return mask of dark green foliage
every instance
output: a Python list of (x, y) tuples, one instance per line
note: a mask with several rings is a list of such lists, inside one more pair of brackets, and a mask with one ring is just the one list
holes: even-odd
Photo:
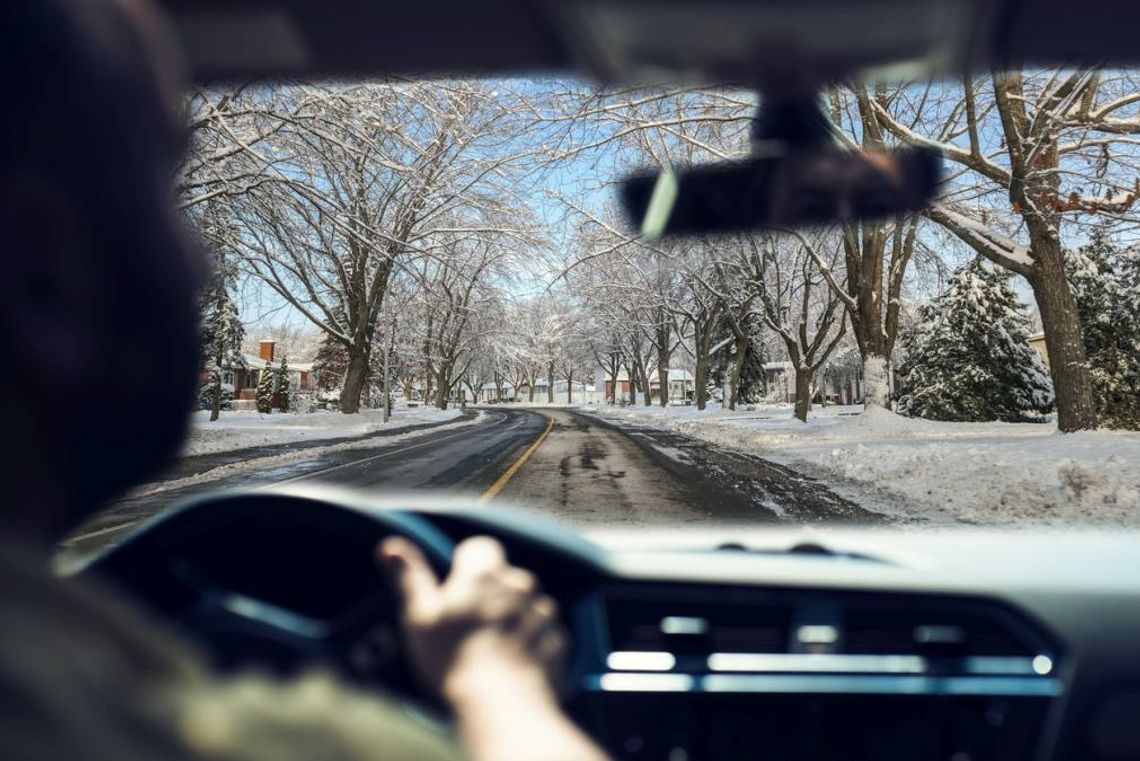
[(264, 368), (261, 370), (256, 391), (256, 402), (258, 412), (265, 414), (272, 413), (274, 386), (274, 373), (272, 369), (271, 362), (267, 360)]
[(1021, 421), (1037, 419), (1052, 408), (1054, 399), (1050, 379), (1041, 358), (1029, 344), (1029, 319), (1009, 284), (1010, 275), (976, 259), (955, 273), (948, 290), (922, 309), (918, 322), (902, 336), (906, 359), (900, 368), (901, 382), (898, 410), (904, 414), (945, 421)]
[[(242, 352), (242, 344), (244, 337), (244, 327), (240, 319), (237, 308), (229, 294), (231, 277), (220, 263), (209, 288), (204, 293), (201, 305), (202, 356), (208, 377), (210, 390), (207, 395), (210, 401), (204, 408), (212, 410), (211, 420), (216, 419), (220, 409), (228, 408), (227, 393), (221, 384), (222, 370), (237, 371), (247, 369)], [(229, 389), (228, 396), (232, 400), (232, 389)]]
[(1140, 430), (1140, 247), (1123, 249), (1115, 244), (1103, 230), (1097, 229), (1089, 244), (1066, 255), (1066, 273), (1076, 296), (1087, 356), (1092, 377), (1094, 402), (1100, 425), (1111, 428)]
[(287, 358), (282, 356), (280, 365), (276, 371), (275, 376), (274, 401), (281, 410), (286, 411), (290, 409), (290, 400), (291, 386)]

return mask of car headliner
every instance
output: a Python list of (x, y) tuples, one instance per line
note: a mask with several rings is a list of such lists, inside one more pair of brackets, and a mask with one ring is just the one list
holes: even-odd
[[(1134, 34), (1140, 20), (1140, 6), (1133, 0), (1101, 0), (1094, 11), (1062, 0), (766, 0), (750, 3), (739, 0), (481, 0), (430, 0), (394, 3), (375, 0), (226, 0), (158, 0), (172, 18), (196, 80), (276, 76), (326, 77), (330, 76), (562, 74), (576, 72), (609, 78), (615, 74), (590, 52), (588, 24), (576, 23), (601, 7), (648, 19), (663, 8), (685, 7), (699, 14), (713, 8), (757, 14), (759, 21), (809, 5), (811, 35), (850, 23), (837, 11), (920, 4), (953, 8), (967, 20), (955, 59), (935, 68), (983, 70), (1009, 64), (1045, 64), (1068, 63), (1123, 65), (1140, 62), (1140, 47)], [(769, 70), (780, 57), (773, 54), (758, 70), (756, 61), (740, 61), (718, 69), (718, 79), (740, 83), (777, 82), (786, 73)], [(844, 61), (829, 61), (828, 78), (856, 73), (860, 63), (852, 59), (844, 72)], [(662, 71), (682, 70), (683, 45), (675, 47), (676, 59), (653, 61)]]

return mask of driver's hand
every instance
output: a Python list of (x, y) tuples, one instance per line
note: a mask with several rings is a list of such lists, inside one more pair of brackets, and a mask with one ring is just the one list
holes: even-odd
[(456, 548), (449, 577), (441, 584), (421, 552), (409, 541), (392, 537), (378, 546), (378, 557), (403, 599), (403, 623), (414, 667), (427, 687), (454, 703), (494, 687), (510, 689), (527, 686), (550, 692), (560, 677), (566, 641), (558, 621), (556, 602), (541, 592), (534, 574), (508, 564), (501, 545), (489, 537), (468, 538)]

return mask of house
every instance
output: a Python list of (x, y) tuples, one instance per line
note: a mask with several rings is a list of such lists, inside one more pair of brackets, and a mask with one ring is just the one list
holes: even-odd
[[(235, 367), (223, 366), (221, 370), (222, 384), (233, 389), (234, 409), (253, 408), (240, 402), (255, 402), (257, 386), (267, 361), (273, 364), (276, 371), (279, 359), (276, 350), (276, 341), (264, 339), (259, 342), (259, 351), (257, 355), (243, 354), (245, 367)], [(312, 363), (288, 361), (288, 370), (294, 387), (302, 391), (310, 391), (314, 389)]]
[[(691, 401), (695, 395), (695, 378), (690, 371), (678, 368), (667, 368), (668, 385), (667, 394), (667, 400), (671, 402)], [(660, 401), (661, 395), (661, 384), (658, 371), (654, 370), (649, 376), (650, 399)]]
[(491, 403), (511, 402), (516, 401), (517, 396), (513, 383), (504, 379), (500, 383), (488, 382), (483, 384), (481, 388), (481, 394), (483, 401)]
[[(692, 400), (695, 395), (695, 379), (692, 372), (681, 368), (668, 368), (668, 400), (672, 402), (680, 402)], [(610, 377), (605, 370), (598, 368), (593, 376), (597, 379), (593, 394), (587, 395), (590, 399), (597, 398), (599, 402), (609, 400), (614, 387), (615, 379)], [(620, 367), (617, 374), (615, 400), (620, 403), (629, 398), (632, 382), (626, 367)], [(650, 400), (660, 400), (660, 384), (658, 371), (654, 369), (650, 374)]]
[[(627, 370), (622, 366), (618, 371), (616, 378), (610, 378), (600, 367), (595, 373), (595, 378), (597, 378), (596, 391), (601, 394), (603, 398), (608, 399), (613, 396), (620, 400), (629, 397), (631, 381)], [(614, 393), (615, 382), (616, 380), (616, 393)]]
[[(814, 404), (840, 404), (845, 405), (862, 404), (865, 392), (861, 366), (857, 353), (840, 352), (813, 376), (814, 395), (812, 400)], [(764, 363), (762, 367), (769, 400), (790, 403), (795, 403), (795, 374), (793, 362), (784, 360)]]
[(1045, 340), (1045, 336), (1043, 332), (1039, 332), (1029, 336), (1028, 341), (1029, 345), (1038, 352), (1046, 368), (1049, 368), (1049, 355)]

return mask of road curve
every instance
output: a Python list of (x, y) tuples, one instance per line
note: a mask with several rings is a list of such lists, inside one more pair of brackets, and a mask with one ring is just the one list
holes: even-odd
[(719, 448), (682, 435), (635, 424), (616, 424), (583, 412), (566, 409), (489, 408), (471, 425), (426, 431), (408, 439), (355, 443), (351, 449), (305, 449), (285, 465), (269, 457), (265, 466), (222, 478), (203, 478), (201, 482), (122, 500), (102, 512), (64, 546), (74, 554), (85, 554), (107, 545), (140, 522), (188, 498), (209, 492), (296, 482), (326, 483), (389, 495), (402, 492), (440, 490), (451, 496), (488, 499), (487, 510), (506, 504), (579, 527), (786, 522), (876, 522), (884, 517), (867, 511), (833, 493), (825, 485), (756, 456)]
[(314, 450), (313, 455), (287, 464), (275, 464), (223, 477), (118, 501), (94, 517), (65, 544), (66, 549), (82, 555), (107, 545), (141, 522), (195, 496), (215, 491), (254, 488), (301, 481), (330, 483), (363, 490), (381, 490), (386, 493), (442, 488), (450, 494), (478, 497), (527, 446), (539, 435), (549, 420), (541, 414), (520, 409), (486, 409), (473, 425), (426, 432), (405, 440), (360, 447), (336, 451)]

